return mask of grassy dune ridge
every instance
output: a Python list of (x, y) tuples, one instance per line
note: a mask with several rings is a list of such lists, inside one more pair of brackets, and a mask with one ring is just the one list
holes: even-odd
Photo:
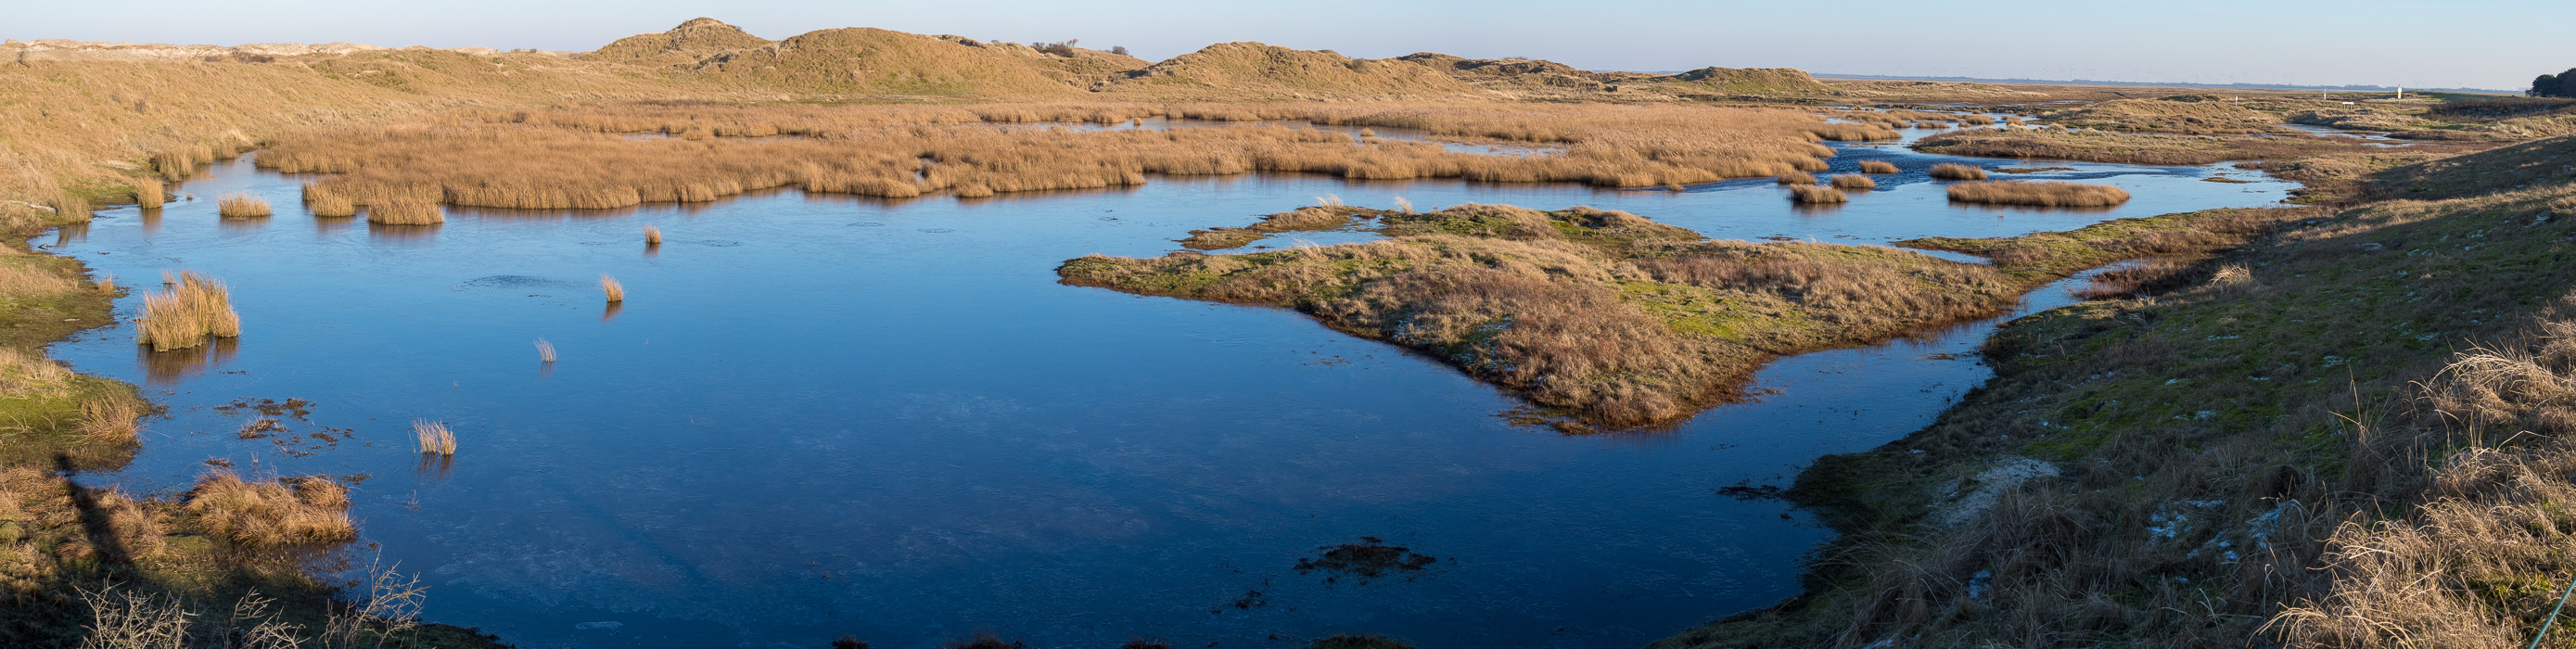
[[(2576, 303), (2576, 173), (2544, 178), (2493, 174), (2442, 199), (2381, 201), (2339, 209), (2282, 210), (2290, 219), (2205, 213), (2198, 218), (2220, 234), (2281, 228), (2241, 250), (2177, 267), (2182, 280), (2138, 298), (2085, 303), (2008, 323), (1985, 350), (1999, 375), (1930, 427), (1876, 451), (1827, 457), (1800, 475), (1790, 493), (1847, 533), (1815, 567), (1808, 595), (1666, 640), (1660, 647), (1857, 646), (1897, 637), (1910, 646), (1970, 647), (1998, 637), (2033, 646), (2084, 646), (2119, 637), (2173, 645), (2397, 646), (2523, 646), (2566, 578), (2557, 554), (2532, 551), (2566, 544), (2568, 530), (2543, 502), (2574, 484), (2554, 467), (2567, 434), (2564, 351), (2556, 341)], [(2121, 220), (2096, 233), (1912, 243), (2009, 257), (2138, 240)], [(2449, 170), (2516, 168), (2514, 162), (2576, 153), (2576, 140), (2560, 139), (2382, 175), (2380, 182), (2431, 185)]]

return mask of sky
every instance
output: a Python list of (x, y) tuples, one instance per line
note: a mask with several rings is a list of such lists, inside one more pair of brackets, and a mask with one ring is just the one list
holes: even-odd
[(833, 27), (866, 27), (1017, 42), (1077, 40), (1087, 48), (1127, 47), (1138, 57), (1157, 61), (1221, 41), (1254, 41), (1375, 59), (1428, 50), (1476, 58), (1533, 57), (1599, 70), (1674, 71), (1703, 67), (1795, 67), (1816, 73), (2131, 81), (2523, 89), (2535, 75), (2576, 68), (2576, 40), (2562, 33), (2576, 21), (2576, 0), (2337, 1), (2265, 0), (1894, 2), (1862, 0), (1816, 3), (1654, 0), (1536, 1), (1309, 0), (1292, 3), (1220, 3), (1168, 0), (1117, 3), (1010, 0), (880, 2), (812, 0), (461, 0), (382, 2), (351, 0), (117, 0), (112, 3), (0, 0), (0, 37), (231, 45), (258, 42), (349, 42), (379, 45), (589, 50), (626, 35), (662, 31), (692, 17), (714, 17), (771, 40)]

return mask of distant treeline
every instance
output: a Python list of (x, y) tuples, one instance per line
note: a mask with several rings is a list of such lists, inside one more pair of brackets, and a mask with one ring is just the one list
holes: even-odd
[(2576, 97), (2576, 68), (2572, 68), (2556, 75), (2542, 74), (2535, 78), (2527, 94), (2537, 97)]

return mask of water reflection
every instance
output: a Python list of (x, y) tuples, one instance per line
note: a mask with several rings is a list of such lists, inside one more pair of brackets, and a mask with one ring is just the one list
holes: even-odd
[(70, 244), (86, 242), (92, 222), (86, 221), (80, 221), (57, 226), (53, 246), (59, 248)]
[(165, 351), (154, 351), (150, 345), (135, 344), (138, 365), (144, 370), (148, 384), (158, 387), (172, 386), (200, 376), (208, 370), (232, 362), (239, 344), (238, 338), (219, 337), (206, 344), (187, 348)]
[(435, 242), (442, 225), (390, 225), (369, 221), (369, 239), (377, 243), (401, 245), (423, 245)]

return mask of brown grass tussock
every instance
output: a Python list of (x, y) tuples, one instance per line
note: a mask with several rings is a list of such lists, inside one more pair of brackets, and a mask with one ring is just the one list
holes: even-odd
[(1991, 181), (1959, 184), (1948, 187), (1948, 198), (1955, 202), (2053, 207), (2106, 207), (2126, 203), (2131, 197), (2126, 191), (2115, 186), (2065, 182)]
[(137, 327), (139, 343), (152, 346), (155, 351), (167, 351), (203, 345), (213, 338), (229, 338), (240, 336), (240, 318), (230, 304), (228, 288), (213, 278), (191, 271), (180, 271), (177, 283), (166, 291), (145, 295), (142, 317)]

